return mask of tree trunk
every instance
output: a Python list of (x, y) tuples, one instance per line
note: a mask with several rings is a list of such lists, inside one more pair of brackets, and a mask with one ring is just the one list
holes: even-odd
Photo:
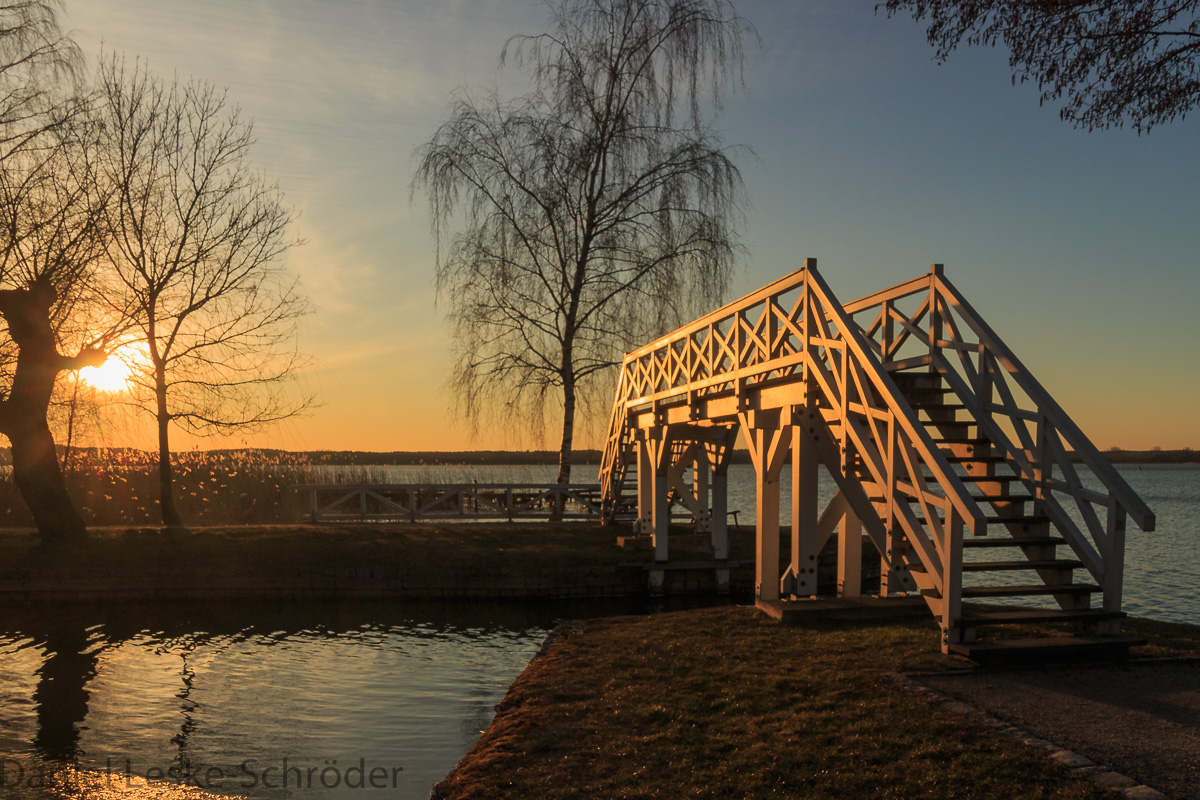
[[(559, 466), (556, 483), (563, 487), (570, 482), (573, 454), (574, 421), (576, 402), (576, 385), (572, 376), (564, 381), (563, 423), (559, 457)], [(565, 502), (563, 495), (558, 494), (552, 508), (551, 521), (557, 522), (563, 519)]]
[(158, 386), (156, 390), (157, 411), (156, 416), (158, 431), (160, 508), (163, 524), (169, 526), (182, 526), (182, 520), (174, 498), (173, 474), (168, 430), (170, 419), (167, 409), (164, 380), (159, 375)]
[(43, 542), (53, 544), (77, 542), (86, 537), (85, 522), (75, 509), (67, 492), (56, 454), (54, 441), (44, 417), (41, 421), (14, 419), (8, 433), (12, 448), (13, 478), (34, 519)]
[(75, 357), (65, 357), (58, 352), (57, 341), (51, 322), (51, 308), (57, 300), (56, 290), (48, 278), (31, 282), (25, 289), (0, 290), (0, 314), (8, 326), (8, 334), (19, 350), (9, 396), (0, 401), (0, 430), (12, 443), (13, 479), (30, 510), (43, 541), (50, 544), (76, 542), (86, 536), (85, 523), (73, 507), (65, 485), (47, 420), (47, 411), (57, 376), (62, 370), (103, 363), (105, 354), (87, 348)]
[(558, 464), (558, 472), (555, 483), (567, 485), (570, 481), (573, 458), (574, 421), (576, 404), (576, 388), (574, 380), (564, 382), (563, 422)]

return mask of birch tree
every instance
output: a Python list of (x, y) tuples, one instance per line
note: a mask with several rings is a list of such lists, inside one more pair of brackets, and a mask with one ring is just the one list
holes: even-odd
[(476, 422), (484, 412), (540, 421), (554, 399), (562, 413), (558, 482), (570, 481), (578, 398), (599, 375), (619, 363), (624, 352), (718, 301), (728, 283), (737, 246), (743, 187), (738, 169), (710, 120), (730, 87), (740, 82), (744, 36), (755, 34), (727, 0), (548, 0), (549, 31), (510, 39), (500, 58), (527, 72), (533, 88), (523, 96), (505, 100), (496, 92), (463, 92), (454, 102), (447, 119), (419, 151), (414, 188), (426, 191), (437, 248), (436, 282), (458, 353), (451, 380), (462, 414)]

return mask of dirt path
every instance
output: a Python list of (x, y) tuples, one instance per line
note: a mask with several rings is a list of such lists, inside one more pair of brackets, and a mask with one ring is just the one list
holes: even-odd
[(913, 677), (929, 688), (962, 701), (1170, 795), (1175, 800), (1200, 800), (1200, 660), (1145, 660), (1105, 666), (1060, 666), (1000, 671), (991, 670), (947, 675), (922, 675)]

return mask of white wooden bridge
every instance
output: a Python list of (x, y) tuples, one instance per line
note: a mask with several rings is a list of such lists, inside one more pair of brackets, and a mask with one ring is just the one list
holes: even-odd
[[(1120, 635), (1123, 560), (1127, 519), (1149, 532), (1155, 516), (947, 278), (938, 264), (930, 273), (848, 304), (836, 299), (816, 269), (813, 259), (804, 268), (625, 356), (601, 470), (603, 512), (608, 518), (629, 502), (623, 492), (635, 474), (638, 529), (652, 536), (656, 560), (669, 561), (669, 496), (674, 492), (691, 508), (699, 530), (711, 533), (715, 559), (727, 558), (726, 476), (734, 443), (741, 433), (757, 473), (757, 594), (760, 604), (799, 604), (816, 594), (816, 555), (837, 533), (839, 596), (859, 596), (863, 532), (882, 560), (879, 595), (920, 595), (941, 626), (943, 651), (978, 656), (990, 649), (1035, 647), (1035, 642), (984, 643), (976, 634), (982, 627), (1020, 623), (1065, 623), (1072, 637), (1041, 642), (1053, 647), (1127, 649), (1133, 638)], [(780, 552), (780, 477), (791, 463), (791, 555)], [(818, 506), (817, 477), (822, 464), (837, 482), (838, 493), (823, 509)], [(964, 600), (1004, 604), (964, 608)]]

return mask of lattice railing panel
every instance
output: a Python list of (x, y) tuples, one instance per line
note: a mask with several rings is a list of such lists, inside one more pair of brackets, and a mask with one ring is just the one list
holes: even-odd
[[(984, 516), (880, 364), (881, 348), (871, 342), (814, 271), (806, 268), (626, 356), (620, 390), (614, 409), (602, 473), (605, 494), (619, 488), (623, 447), (627, 446), (626, 417), (631, 409), (688, 395), (689, 402), (712, 393), (744, 394), (769, 382), (776, 385), (801, 382), (819, 394), (821, 414), (846, 451), (857, 455), (857, 476), (879, 500), (876, 504), (884, 529), (901, 531), (921, 563), (924, 586), (946, 597), (947, 583), (956, 584), (962, 528), (981, 533)], [(898, 352), (913, 332), (886, 319), (878, 327), (882, 330), (898, 327), (902, 336), (883, 340)]]

